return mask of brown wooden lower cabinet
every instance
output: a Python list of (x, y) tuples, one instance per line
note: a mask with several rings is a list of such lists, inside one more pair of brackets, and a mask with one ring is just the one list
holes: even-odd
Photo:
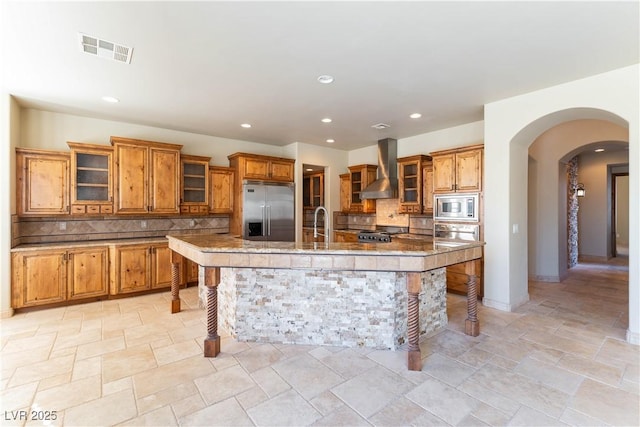
[(336, 242), (358, 242), (357, 233), (353, 232), (335, 231), (334, 230), (333, 237), (333, 241)]
[[(314, 233), (313, 229), (303, 229), (303, 242), (306, 243), (320, 242), (324, 242), (325, 238), (324, 236), (319, 236), (316, 238), (314, 238)], [(323, 234), (324, 234), (324, 229), (318, 229), (318, 233)]]
[[(447, 267), (447, 291), (457, 294), (463, 295), (467, 295), (467, 276), (465, 273), (464, 263), (452, 265)], [(477, 281), (478, 297), (480, 300), (484, 295), (483, 272), (483, 264), (482, 260), (475, 260), (475, 269), (477, 276)]]
[(183, 283), (186, 284), (198, 283), (199, 276), (199, 268), (198, 264), (184, 257), (185, 262), (184, 267), (184, 274)]
[(66, 302), (64, 301), (93, 297), (106, 296), (108, 291), (108, 257), (106, 247), (99, 248), (91, 247), (79, 247), (69, 250), (60, 249), (17, 252), (12, 254), (12, 308), (19, 308), (29, 307)]
[(108, 258), (108, 251), (105, 246), (104, 248), (95, 248), (75, 249), (67, 251), (68, 259), (68, 299), (73, 300), (107, 295), (109, 283)]
[(169, 288), (171, 284), (171, 253), (167, 243), (156, 243), (153, 244), (114, 245), (110, 247), (111, 257), (111, 284), (110, 291), (111, 295), (123, 294), (161, 288)]
[[(101, 246), (80, 246), (67, 249), (36, 249), (16, 252), (12, 253), (12, 273), (11, 302), (14, 309), (60, 304), (71, 301), (105, 297), (161, 289), (168, 289), (171, 285), (171, 251), (165, 241), (155, 243), (123, 244), (112, 244)], [(197, 282), (197, 263), (191, 269), (195, 276), (188, 276), (188, 280)]]

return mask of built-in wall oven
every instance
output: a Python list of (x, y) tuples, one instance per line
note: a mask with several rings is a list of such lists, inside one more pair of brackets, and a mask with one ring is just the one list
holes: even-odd
[(434, 197), (434, 221), (460, 221), (479, 222), (479, 193), (454, 193), (452, 194), (436, 194)]
[(434, 241), (456, 241), (460, 242), (471, 241), (480, 241), (480, 224), (464, 223), (434, 223)]

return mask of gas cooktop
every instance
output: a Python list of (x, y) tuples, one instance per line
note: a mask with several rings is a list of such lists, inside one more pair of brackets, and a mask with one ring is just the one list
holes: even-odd
[(381, 242), (386, 243), (392, 240), (392, 235), (397, 234), (407, 233), (408, 230), (406, 228), (398, 227), (394, 227), (378, 226), (376, 230), (363, 230), (358, 233), (358, 242), (365, 242), (374, 243)]

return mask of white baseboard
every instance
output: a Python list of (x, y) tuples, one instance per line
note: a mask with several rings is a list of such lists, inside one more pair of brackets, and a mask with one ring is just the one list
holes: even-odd
[(527, 293), (522, 301), (515, 304), (508, 304), (503, 302), (492, 300), (487, 298), (483, 298), (482, 303), (484, 306), (492, 308), (503, 311), (512, 312), (520, 306), (524, 304), (529, 301), (529, 294)]
[(534, 275), (529, 275), (529, 280), (533, 281), (542, 282), (559, 283), (561, 280), (559, 276), (554, 276)]
[(631, 344), (636, 345), (640, 345), (640, 333), (631, 332), (630, 330), (627, 330), (626, 337), (626, 341)]
[(0, 318), (9, 318), (13, 316), (14, 315), (14, 311), (13, 308), (8, 308), (10, 309), (0, 311)]

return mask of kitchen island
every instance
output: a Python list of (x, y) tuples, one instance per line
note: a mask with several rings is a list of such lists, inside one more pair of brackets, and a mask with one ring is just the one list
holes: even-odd
[(202, 266), (202, 284), (206, 287), (207, 335), (204, 352), (206, 357), (214, 357), (220, 352), (220, 338), (217, 333), (219, 317), (238, 339), (268, 342), (305, 343), (382, 348), (396, 348), (408, 341), (408, 365), (410, 370), (421, 370), (419, 336), (446, 324), (446, 308), (444, 267), (464, 262), (469, 279), (468, 316), (465, 324), (466, 334), (478, 336), (476, 279), (473, 260), (482, 258), (483, 242), (456, 244), (446, 242), (418, 241), (407, 243), (307, 243), (246, 241), (230, 235), (187, 235), (183, 236), (167, 236), (172, 254), (172, 312), (180, 311), (179, 288), (179, 269), (183, 256)]

